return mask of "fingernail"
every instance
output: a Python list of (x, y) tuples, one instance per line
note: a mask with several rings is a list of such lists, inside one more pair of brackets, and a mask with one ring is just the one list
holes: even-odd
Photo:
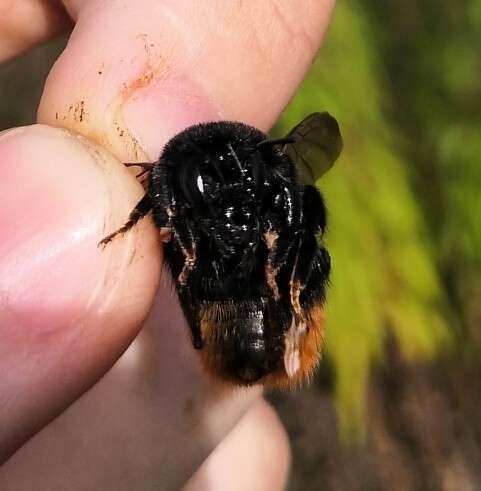
[(122, 109), (124, 122), (132, 135), (147, 154), (151, 160), (157, 160), (166, 142), (178, 133), (187, 127), (197, 123), (214, 121), (222, 119), (219, 111), (199, 87), (186, 78), (179, 77), (174, 80), (162, 80), (154, 81), (147, 86), (137, 89), (124, 104)]

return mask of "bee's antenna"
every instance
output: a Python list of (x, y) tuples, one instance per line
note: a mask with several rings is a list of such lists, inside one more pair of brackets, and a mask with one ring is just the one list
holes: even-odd
[(129, 162), (123, 164), (127, 167), (134, 167), (139, 166), (137, 167), (142, 167), (143, 169), (150, 170), (155, 166), (156, 162)]

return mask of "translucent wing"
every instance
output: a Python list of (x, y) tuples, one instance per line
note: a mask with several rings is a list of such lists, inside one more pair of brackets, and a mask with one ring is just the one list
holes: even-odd
[(308, 116), (295, 127), (292, 130), (286, 137), (287, 143), (285, 143), (282, 149), (293, 161), (296, 165), (299, 177), (304, 184), (315, 184), (317, 180), (329, 170), (340, 155), (343, 145), (342, 139), (337, 121), (327, 112), (315, 113)]

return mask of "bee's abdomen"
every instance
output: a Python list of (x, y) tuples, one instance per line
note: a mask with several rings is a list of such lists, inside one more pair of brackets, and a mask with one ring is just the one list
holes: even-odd
[(253, 315), (244, 322), (244, 333), (240, 332), (242, 326), (238, 326), (233, 339), (234, 343), (238, 347), (230, 355), (231, 359), (230, 362), (232, 367), (231, 371), (232, 375), (237, 376), (246, 383), (251, 383), (256, 381), (263, 377), (268, 371), (269, 367), (266, 350), (266, 342), (264, 338), (264, 325), (262, 312), (253, 312)]
[(211, 373), (240, 385), (249, 385), (253, 384), (278, 368), (282, 362), (283, 343), (282, 336), (278, 337), (267, 331), (265, 314), (262, 301), (237, 303), (233, 302), (212, 302), (204, 306), (202, 315), (201, 328), (204, 345), (202, 353), (205, 365)]

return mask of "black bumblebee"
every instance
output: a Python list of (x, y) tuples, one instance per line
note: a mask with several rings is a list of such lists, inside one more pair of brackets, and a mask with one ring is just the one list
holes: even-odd
[(323, 338), (324, 304), (330, 268), (330, 256), (320, 241), (326, 228), (326, 210), (324, 202), (314, 183), (335, 162), (343, 147), (337, 121), (326, 112), (309, 115), (283, 139), (270, 139), (261, 131), (241, 123), (224, 121), (195, 125), (184, 130), (167, 143), (158, 161), (152, 164), (128, 164), (142, 166), (149, 172), (147, 192), (132, 212), (126, 224), (101, 242), (104, 246), (117, 234), (126, 232), (151, 210), (156, 226), (170, 229), (171, 239), (165, 245), (165, 262), (173, 278), (182, 308), (191, 330), (194, 348), (200, 349), (205, 368), (216, 376), (239, 385), (265, 384), (290, 387), (309, 375), (318, 362)]

